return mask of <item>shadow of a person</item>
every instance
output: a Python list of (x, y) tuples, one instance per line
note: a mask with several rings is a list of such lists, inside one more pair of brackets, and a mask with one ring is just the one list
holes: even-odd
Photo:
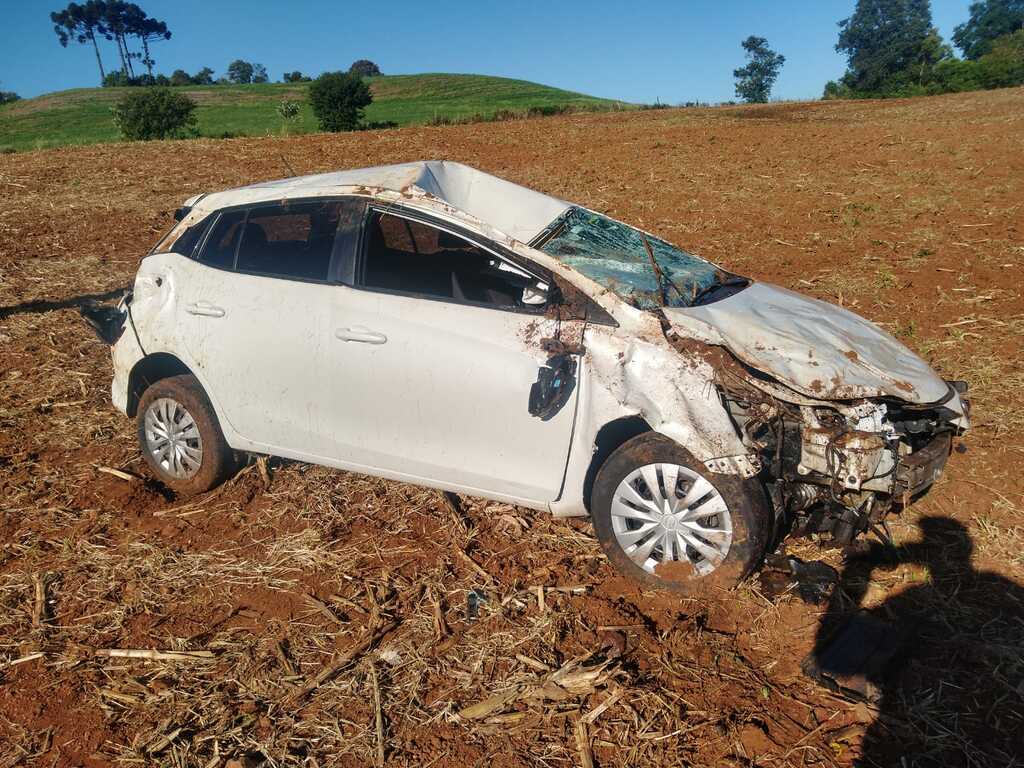
[[(973, 543), (964, 525), (948, 517), (926, 517), (919, 521), (923, 539), (891, 548), (873, 543), (849, 557), (818, 629), (814, 651), (805, 662), (805, 671), (834, 687), (856, 690), (877, 702), (878, 715), (865, 733), (857, 766), (1024, 766), (1024, 588), (995, 572), (975, 570), (972, 564)], [(926, 581), (897, 592), (873, 608), (862, 607), (875, 569), (891, 569), (898, 563), (914, 563), (927, 568)]]

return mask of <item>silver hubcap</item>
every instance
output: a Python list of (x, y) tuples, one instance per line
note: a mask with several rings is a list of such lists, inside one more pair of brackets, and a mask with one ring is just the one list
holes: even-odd
[(191, 479), (201, 468), (203, 453), (202, 441), (197, 424), (184, 406), (170, 398), (158, 398), (149, 405), (144, 416), (146, 447), (155, 463), (167, 474), (177, 479)]
[(689, 562), (698, 575), (705, 576), (720, 565), (728, 553), (732, 539), (731, 519), (727, 506), (718, 491), (703, 477), (687, 467), (666, 463), (642, 466), (628, 474), (617, 487), (611, 505), (613, 531), (620, 546), (633, 562), (652, 574), (660, 564), (676, 561)]

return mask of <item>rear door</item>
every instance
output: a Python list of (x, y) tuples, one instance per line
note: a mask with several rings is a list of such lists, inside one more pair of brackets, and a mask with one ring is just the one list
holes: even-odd
[(331, 303), (332, 344), (325, 358), (325, 376), (335, 387), (325, 425), (335, 441), (332, 453), (337, 459), (398, 478), (424, 481), (523, 501), (546, 503), (559, 497), (574, 422), (576, 391), (545, 420), (529, 414), (530, 392), (546, 359), (539, 339), (557, 335), (557, 321), (546, 316), (544, 307), (523, 303), (524, 290), (536, 277), (505, 258), (491, 245), (446, 226), (393, 208), (370, 211), (364, 231), (360, 258), (349, 276), (352, 286), (338, 286)]
[(213, 224), (179, 297), (179, 322), (192, 360), (215, 397), (223, 418), (249, 449), (272, 453), (318, 455), (324, 448), (319, 411), (326, 395), (325, 382), (315, 374), (322, 361), (326, 343), (331, 337), (331, 299), (336, 288), (330, 283), (339, 221), (352, 217), (352, 206), (362, 213), (362, 203), (338, 199), (294, 201), (223, 211)]

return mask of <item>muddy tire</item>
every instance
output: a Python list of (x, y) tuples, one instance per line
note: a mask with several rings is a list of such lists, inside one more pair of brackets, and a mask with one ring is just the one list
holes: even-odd
[(197, 379), (190, 375), (179, 375), (157, 381), (143, 392), (137, 411), (137, 435), (143, 456), (153, 472), (162, 483), (180, 495), (189, 496), (205, 492), (224, 482), (240, 466), (236, 454), (226, 443), (213, 408)]
[(647, 585), (689, 595), (708, 594), (734, 587), (761, 563), (771, 530), (771, 511), (760, 480), (710, 472), (683, 447), (657, 432), (647, 432), (628, 441), (611, 454), (597, 474), (592, 495), (592, 523), (606, 556), (619, 571)]

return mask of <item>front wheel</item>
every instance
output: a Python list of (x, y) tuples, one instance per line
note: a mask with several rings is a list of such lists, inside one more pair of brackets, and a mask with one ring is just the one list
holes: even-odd
[(157, 381), (144, 392), (139, 404), (137, 416), (137, 430), (140, 447), (147, 463), (162, 482), (176, 492), (188, 496), (208, 491), (228, 478), (237, 465), (236, 456), (225, 440), (211, 404), (198, 381), (192, 375), (179, 375)]
[(592, 500), (592, 517), (595, 531), (607, 557), (619, 571), (649, 585), (689, 595), (713, 587), (728, 589), (735, 586), (761, 562), (770, 533), (771, 513), (764, 491), (757, 478), (744, 479), (739, 476), (711, 473), (681, 446), (660, 433), (649, 432), (627, 441), (609, 457), (596, 476)]

